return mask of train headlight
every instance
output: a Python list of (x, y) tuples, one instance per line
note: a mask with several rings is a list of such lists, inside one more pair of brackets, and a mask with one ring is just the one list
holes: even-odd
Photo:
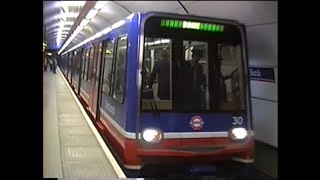
[(244, 128), (240, 127), (236, 127), (236, 128), (231, 129), (230, 134), (231, 139), (234, 140), (242, 140), (246, 138), (248, 134), (247, 130)]
[(144, 130), (143, 129), (142, 136), (143, 140), (149, 143), (157, 143), (161, 141), (163, 137), (162, 131), (158, 129), (155, 129), (149, 128)]

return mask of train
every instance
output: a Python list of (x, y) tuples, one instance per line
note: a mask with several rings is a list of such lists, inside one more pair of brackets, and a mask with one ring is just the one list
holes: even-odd
[(179, 14), (151, 11), (153, 12), (135, 13), (105, 29), (59, 55), (58, 63), (61, 71), (80, 100), (91, 118), (93, 123), (111, 149), (121, 166), (128, 171), (140, 171), (145, 167), (177, 167), (184, 166), (192, 167), (213, 166), (226, 161), (234, 161), (249, 165), (254, 162), (254, 139), (251, 109), (249, 74), (245, 25), (234, 20), (205, 17), (187, 14)]

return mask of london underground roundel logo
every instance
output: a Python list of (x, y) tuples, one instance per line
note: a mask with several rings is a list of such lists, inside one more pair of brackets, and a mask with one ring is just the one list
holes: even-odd
[(194, 116), (190, 121), (190, 125), (193, 130), (198, 130), (202, 129), (204, 123), (203, 119), (199, 116)]

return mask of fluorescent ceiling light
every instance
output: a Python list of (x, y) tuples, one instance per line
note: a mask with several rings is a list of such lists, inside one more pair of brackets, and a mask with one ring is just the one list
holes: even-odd
[(60, 7), (65, 6), (82, 6), (87, 2), (85, 1), (60, 1)]
[(84, 27), (91, 21), (87, 19), (83, 19), (80, 24), (80, 26)]
[(112, 25), (112, 29), (115, 29), (123, 25), (124, 23), (125, 25), (125, 21), (123, 20), (121, 20), (116, 23)]
[(94, 9), (91, 9), (86, 16), (85, 19), (91, 19), (96, 16), (99, 11)]
[(127, 17), (126, 18), (126, 19), (131, 20), (133, 18), (134, 14), (133, 12), (132, 14), (131, 14)]
[(99, 10), (103, 8), (108, 2), (109, 1), (99, 1), (95, 4), (94, 9), (95, 9)]
[(112, 30), (109, 26), (108, 28), (106, 28), (100, 32), (103, 34), (106, 34)]

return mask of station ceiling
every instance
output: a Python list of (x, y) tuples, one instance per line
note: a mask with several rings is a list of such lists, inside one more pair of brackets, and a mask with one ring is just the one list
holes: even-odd
[(46, 39), (49, 49), (58, 49), (62, 47), (67, 50), (75, 46), (104, 29), (136, 12), (158, 11), (185, 14), (187, 13), (197, 15), (212, 17), (232, 19), (236, 20), (248, 26), (253, 26), (262, 23), (272, 23), (277, 21), (278, 14), (277, 7), (277, 1), (43, 1), (43, 10), (44, 38)]

